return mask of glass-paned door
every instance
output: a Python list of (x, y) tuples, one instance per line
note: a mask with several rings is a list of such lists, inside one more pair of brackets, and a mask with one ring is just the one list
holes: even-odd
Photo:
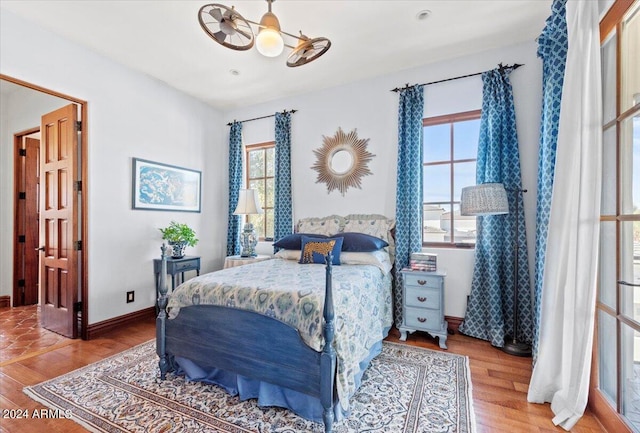
[[(616, 0), (601, 21), (601, 50), (603, 90), (603, 164), (598, 292), (596, 308), (596, 355), (594, 360), (596, 379), (592, 384), (592, 401), (603, 401), (611, 409), (611, 414), (629, 430), (640, 433), (640, 11), (640, 1)], [(601, 406), (595, 409), (600, 413)]]

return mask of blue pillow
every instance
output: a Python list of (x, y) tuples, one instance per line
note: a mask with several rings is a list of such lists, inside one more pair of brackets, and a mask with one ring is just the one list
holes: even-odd
[(308, 237), (303, 235), (302, 238), (300, 264), (308, 264), (313, 263), (324, 264), (326, 255), (330, 250), (333, 255), (332, 265), (340, 265), (340, 252), (342, 247), (343, 237), (329, 238), (324, 239)]
[(311, 234), (299, 233), (295, 233), (290, 235), (285, 236), (278, 240), (272, 245), (275, 247), (291, 250), (301, 250), (302, 236), (306, 236), (314, 238), (319, 238), (326, 239), (327, 236), (320, 234)]
[(340, 234), (343, 238), (342, 251), (357, 252), (369, 252), (376, 251), (389, 245), (386, 241), (377, 237), (362, 233), (350, 232)]

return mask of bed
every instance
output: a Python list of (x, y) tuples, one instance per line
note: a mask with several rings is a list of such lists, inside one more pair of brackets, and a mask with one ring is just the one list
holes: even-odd
[[(378, 215), (351, 214), (344, 217), (335, 215), (322, 218), (304, 218), (297, 223), (296, 234), (282, 244), (274, 259), (222, 270), (190, 279), (168, 294), (166, 283), (166, 260), (163, 260), (160, 280), (156, 340), (161, 380), (170, 371), (188, 378), (218, 384), (242, 399), (257, 398), (259, 405), (284, 407), (307, 419), (323, 423), (325, 432), (331, 432), (334, 421), (348, 416), (350, 399), (354, 394), (369, 363), (381, 350), (382, 342), (392, 323), (391, 269), (392, 265), (394, 220)], [(311, 245), (320, 249), (307, 257), (309, 264), (298, 264)], [(368, 242), (375, 239), (373, 248)]]

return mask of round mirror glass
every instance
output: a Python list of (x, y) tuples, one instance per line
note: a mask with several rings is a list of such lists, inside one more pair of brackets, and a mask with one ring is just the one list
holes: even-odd
[(330, 162), (330, 167), (333, 172), (339, 175), (345, 174), (352, 169), (354, 160), (352, 155), (349, 151), (345, 150), (339, 150), (332, 155)]

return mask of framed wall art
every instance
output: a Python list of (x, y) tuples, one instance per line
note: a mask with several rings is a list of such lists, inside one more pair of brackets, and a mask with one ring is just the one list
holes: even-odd
[(189, 169), (136, 158), (133, 158), (132, 195), (132, 209), (195, 212), (201, 212), (201, 171)]

